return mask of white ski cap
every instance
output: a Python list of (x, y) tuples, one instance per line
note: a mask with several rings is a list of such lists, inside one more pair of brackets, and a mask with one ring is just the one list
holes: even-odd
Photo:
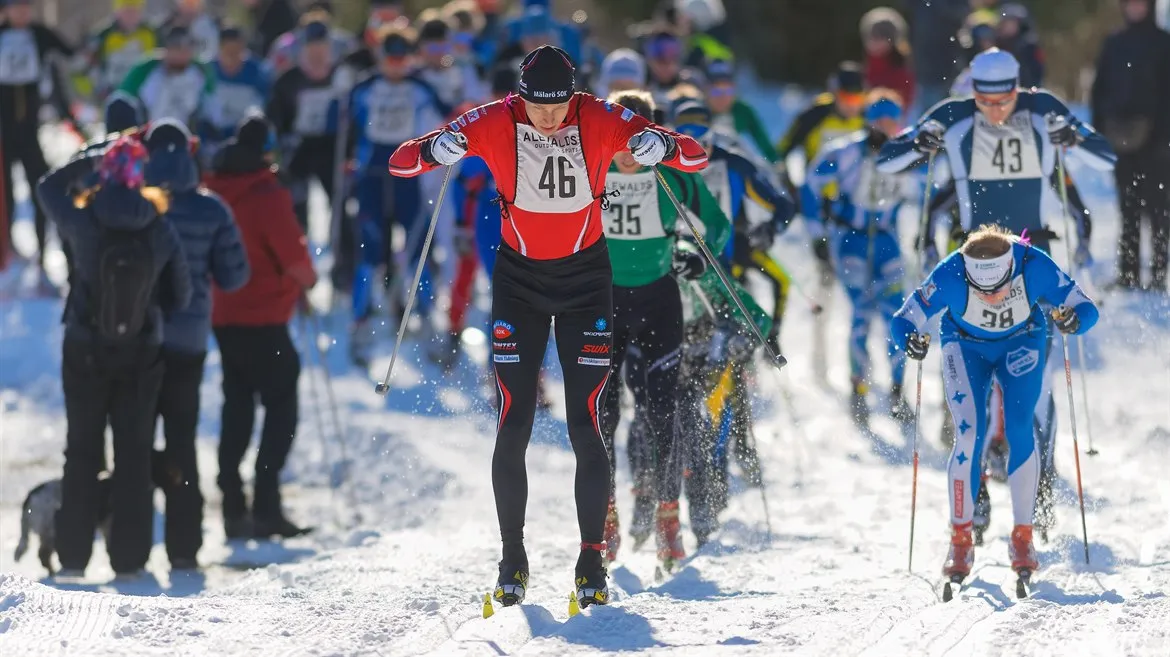
[(992, 48), (977, 55), (972, 61), (970, 68), (974, 92), (991, 94), (1008, 93), (1015, 90), (1018, 86), (1020, 69), (1019, 63), (1013, 55), (997, 48)]
[(980, 259), (965, 255), (963, 257), (966, 275), (969, 283), (977, 289), (986, 292), (994, 291), (1002, 286), (1011, 276), (1015, 250), (1010, 247), (1006, 253), (989, 259)]
[(610, 86), (616, 81), (632, 81), (640, 88), (646, 85), (647, 77), (647, 68), (645, 60), (638, 52), (629, 48), (620, 48), (611, 52), (603, 61), (598, 81), (598, 95), (604, 98), (608, 95)]

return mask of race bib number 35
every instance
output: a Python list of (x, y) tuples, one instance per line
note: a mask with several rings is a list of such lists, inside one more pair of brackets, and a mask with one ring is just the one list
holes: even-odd
[(604, 213), (607, 238), (619, 240), (640, 240), (667, 237), (659, 211), (657, 181), (653, 171), (634, 174), (610, 173), (607, 180), (607, 192), (611, 193), (617, 192), (617, 196), (611, 196), (609, 206)]

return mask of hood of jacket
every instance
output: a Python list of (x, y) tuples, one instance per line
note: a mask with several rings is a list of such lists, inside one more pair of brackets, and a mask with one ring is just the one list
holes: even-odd
[(173, 151), (153, 153), (148, 162), (145, 169), (145, 179), (147, 185), (156, 186), (175, 192), (184, 192), (196, 189), (199, 184), (199, 172), (197, 162), (187, 149), (177, 149)]
[(90, 207), (97, 222), (104, 227), (117, 230), (140, 230), (159, 217), (156, 207), (137, 190), (119, 185), (101, 186), (90, 201)]

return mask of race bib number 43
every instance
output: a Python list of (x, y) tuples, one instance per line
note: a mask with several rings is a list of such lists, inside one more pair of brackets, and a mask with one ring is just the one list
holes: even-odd
[(1043, 177), (1035, 135), (1029, 113), (1014, 114), (1002, 125), (992, 125), (981, 113), (977, 113), (974, 120), (973, 141), (969, 179), (975, 180), (1000, 180), (1037, 179)]

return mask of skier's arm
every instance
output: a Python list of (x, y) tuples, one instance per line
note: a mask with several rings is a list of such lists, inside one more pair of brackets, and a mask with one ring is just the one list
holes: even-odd
[(250, 278), (250, 267), (238, 228), (230, 210), (219, 198), (208, 193), (207, 202), (215, 204), (218, 225), (213, 238), (213, 247), (211, 251), (211, 272), (215, 284), (226, 292), (232, 292), (244, 286)]
[(434, 130), (418, 138), (406, 142), (399, 146), (390, 158), (388, 167), (391, 174), (400, 177), (413, 177), (442, 166), (430, 156), (431, 140), (443, 130), (460, 133), (467, 139), (467, 156), (482, 155), (491, 148), (493, 135), (498, 138), (503, 134), (499, 129), (493, 130), (492, 126), (500, 124), (504, 119), (511, 120), (510, 111), (501, 100), (470, 110), (441, 129)]
[[(651, 129), (667, 136), (668, 150), (660, 164), (677, 170), (691, 172), (703, 170), (707, 164), (707, 152), (695, 139), (667, 129), (650, 121), (628, 109), (616, 104), (608, 104), (597, 97), (585, 96), (580, 102), (579, 112), (589, 120), (600, 123), (600, 131), (608, 136), (606, 145), (612, 154), (628, 149), (628, 140), (647, 129)], [(673, 140), (673, 150), (669, 145)]]
[(770, 214), (770, 223), (777, 234), (785, 232), (796, 213), (796, 205), (786, 193), (774, 185), (768, 177), (768, 173), (743, 156), (732, 153), (728, 158), (728, 168), (739, 172), (744, 182), (746, 196)]
[(1033, 113), (1046, 121), (1055, 116), (1062, 117), (1076, 132), (1078, 144), (1067, 151), (1070, 156), (1077, 158), (1086, 165), (1101, 171), (1111, 171), (1116, 161), (1116, 155), (1107, 140), (1090, 126), (1077, 119), (1064, 103), (1046, 91), (1036, 91), (1033, 95), (1034, 102)]
[(810, 239), (817, 240), (826, 237), (826, 223), (827, 217), (824, 216), (824, 205), (821, 201), (827, 187), (837, 182), (837, 151), (833, 150), (826, 153), (810, 167), (804, 183), (801, 188), (801, 205), (804, 209), (805, 223)]
[(1040, 299), (1059, 308), (1071, 309), (1078, 315), (1079, 325), (1074, 334), (1083, 334), (1095, 325), (1099, 317), (1099, 312), (1093, 301), (1088, 298), (1076, 282), (1062, 270), (1048, 255), (1037, 249), (1032, 249), (1027, 267), (1034, 267), (1034, 273), (1027, 282), (1030, 290), (1034, 290)]
[(780, 160), (780, 156), (772, 144), (759, 116), (755, 109), (746, 103), (736, 100), (732, 110), (737, 124), (743, 127), (759, 150), (761, 155), (769, 162), (773, 164)]
[(120, 85), (119, 90), (127, 93), (138, 98), (142, 86), (150, 73), (156, 65), (155, 60), (146, 60), (134, 66), (127, 75)]
[(55, 31), (45, 26), (38, 26), (37, 33), (41, 46), (41, 55), (43, 56), (50, 52), (55, 52), (67, 58), (74, 56), (75, 52), (74, 48), (65, 42), (65, 40)]
[(910, 335), (916, 333), (924, 336), (929, 320), (946, 308), (944, 287), (945, 281), (945, 268), (953, 266), (956, 260), (949, 258), (941, 263), (934, 269), (921, 286), (909, 295), (890, 323), (891, 337), (896, 347), (904, 351)]
[[(704, 227), (702, 235), (705, 242), (714, 254), (722, 252), (731, 234), (731, 224), (699, 174), (664, 170), (662, 174), (672, 192), (692, 217), (698, 217)], [(671, 208), (671, 202), (665, 194), (665, 190), (660, 190), (660, 207)], [(689, 227), (683, 235), (690, 238)], [(685, 220), (676, 214), (676, 222)]]
[(95, 157), (77, 157), (61, 167), (46, 174), (36, 186), (37, 197), (45, 214), (56, 223), (59, 231), (68, 238), (76, 232), (76, 227), (82, 222), (88, 220), (86, 211), (77, 208), (74, 204), (74, 198), (83, 179), (93, 173)]
[[(812, 133), (832, 110), (832, 102), (822, 100), (799, 115), (778, 143), (776, 148), (779, 159), (784, 159), (797, 148), (802, 147)], [(808, 153), (807, 156), (811, 157), (814, 154)]]

